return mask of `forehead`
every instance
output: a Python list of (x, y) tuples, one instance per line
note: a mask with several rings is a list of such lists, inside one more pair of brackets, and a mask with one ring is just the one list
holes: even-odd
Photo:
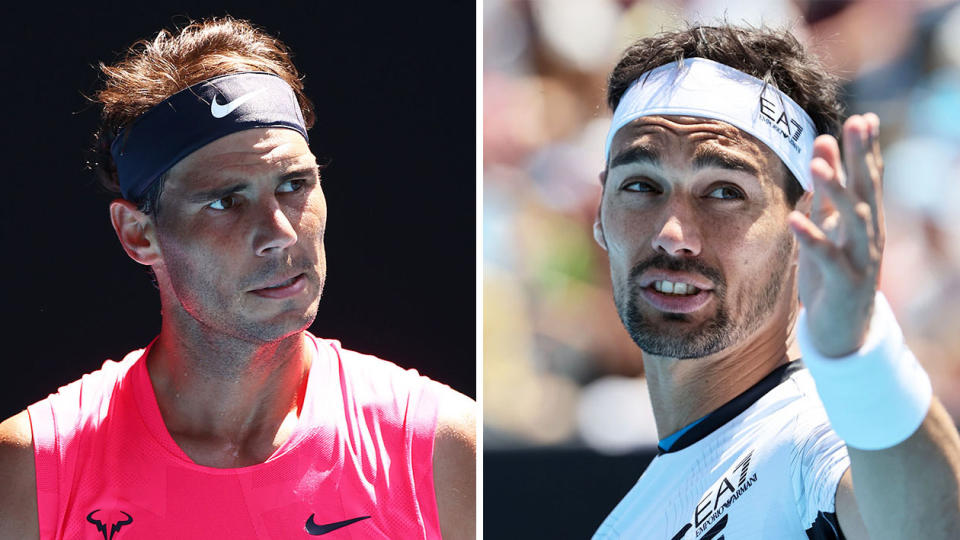
[(647, 116), (635, 119), (618, 130), (611, 143), (608, 167), (616, 160), (618, 156), (633, 148), (642, 147), (656, 152), (663, 162), (689, 162), (705, 151), (733, 154), (739, 159), (750, 161), (761, 174), (775, 180), (782, 175), (784, 167), (775, 153), (752, 135), (728, 123), (718, 120), (699, 117), (698, 116)]
[(259, 128), (236, 132), (220, 138), (196, 150), (170, 168), (167, 184), (170, 188), (192, 188), (221, 178), (267, 176), (293, 168), (316, 168), (316, 160), (303, 136), (293, 130), (281, 128)]

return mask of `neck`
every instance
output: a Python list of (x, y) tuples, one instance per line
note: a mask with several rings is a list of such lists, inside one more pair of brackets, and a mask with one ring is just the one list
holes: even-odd
[(180, 447), (197, 463), (228, 467), (262, 462), (289, 437), (295, 427), (304, 398), (306, 382), (313, 356), (313, 348), (302, 330), (275, 342), (248, 341), (224, 334), (203, 326), (180, 309), (177, 313), (164, 312), (161, 332), (147, 359), (147, 366), (161, 413), (168, 430)]
[(708, 357), (683, 360), (644, 354), (644, 366), (659, 438), (664, 439), (690, 423), (717, 409), (758, 382), (778, 367), (801, 357), (799, 347), (795, 344), (793, 328), (797, 312), (795, 301), (787, 316), (771, 318), (771, 324), (760, 329), (741, 345), (735, 345)]

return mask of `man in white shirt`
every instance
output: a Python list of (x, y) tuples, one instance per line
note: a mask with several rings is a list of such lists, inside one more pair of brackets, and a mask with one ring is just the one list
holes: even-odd
[(872, 114), (850, 116), (842, 126), (843, 156), (834, 137), (839, 123), (838, 83), (788, 32), (724, 27), (697, 27), (644, 39), (629, 47), (611, 75), (607, 99), (615, 114), (607, 141), (602, 200), (593, 232), (609, 255), (615, 301), (623, 323), (641, 350), (661, 444), (658, 457), (598, 530), (595, 538), (661, 538), (669, 540), (723, 538), (960, 538), (960, 438), (953, 423), (931, 391), (929, 379), (905, 345), (897, 323), (877, 286), (884, 240), (878, 117)]

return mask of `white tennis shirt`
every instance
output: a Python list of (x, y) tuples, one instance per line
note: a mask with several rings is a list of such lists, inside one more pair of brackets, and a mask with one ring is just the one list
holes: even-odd
[(661, 443), (658, 453), (638, 481), (600, 526), (593, 539), (707, 540), (776, 539), (842, 539), (834, 508), (837, 484), (850, 463), (845, 445), (831, 428), (809, 372), (799, 361), (780, 367), (739, 396)]

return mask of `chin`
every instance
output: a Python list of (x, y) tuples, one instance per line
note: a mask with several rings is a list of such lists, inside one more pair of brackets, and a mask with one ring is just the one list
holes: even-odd
[(279, 341), (308, 329), (315, 319), (317, 311), (315, 302), (305, 310), (298, 312), (287, 311), (265, 318), (237, 317), (239, 325), (235, 326), (234, 330), (238, 336), (246, 340), (266, 343)]
[(631, 312), (624, 322), (629, 334), (637, 346), (647, 354), (682, 359), (700, 358), (714, 354), (729, 346), (736, 329), (731, 327), (729, 319), (722, 313), (706, 320), (693, 320), (692, 314), (672, 313), (659, 313), (652, 317), (638, 316), (636, 312)]
[(265, 343), (271, 343), (278, 342), (297, 334), (309, 327), (309, 325), (286, 325), (282, 326), (276, 325), (258, 325), (239, 329), (238, 333), (243, 340), (252, 342)]

